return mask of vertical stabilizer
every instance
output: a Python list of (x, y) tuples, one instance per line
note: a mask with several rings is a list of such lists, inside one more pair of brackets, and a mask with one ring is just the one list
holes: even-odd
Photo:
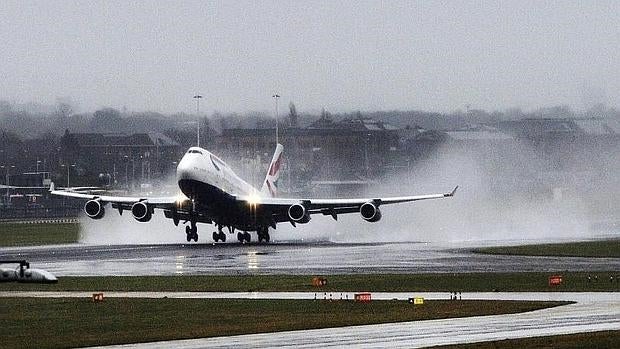
[(261, 193), (266, 196), (273, 197), (277, 197), (278, 186), (277, 188), (282, 162), (282, 156), (283, 146), (278, 143), (272, 159), (266, 176), (261, 189)]

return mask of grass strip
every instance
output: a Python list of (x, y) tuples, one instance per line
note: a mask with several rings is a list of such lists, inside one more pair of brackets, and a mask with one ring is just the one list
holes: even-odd
[(545, 348), (564, 349), (579, 349), (586, 348), (609, 349), (615, 349), (620, 348), (620, 331), (601, 331), (599, 332), (581, 333), (577, 334), (515, 339), (467, 344), (463, 344), (448, 346), (442, 346), (432, 347), (436, 349), (531, 349)]
[(142, 342), (293, 330), (311, 329), (355, 325), (513, 313), (528, 311), (566, 304), (565, 302), (475, 301), (428, 301), (423, 305), (415, 306), (403, 301), (376, 301), (366, 304), (349, 301), (271, 300), (162, 299), (137, 299), (109, 298), (101, 303), (94, 303), (89, 299), (66, 299), (6, 298), (0, 300), (0, 332), (3, 348), (57, 348)]
[(473, 251), (477, 253), (504, 255), (546, 256), (567, 257), (588, 257), (611, 258), (620, 258), (620, 239), (614, 239), (602, 241), (592, 241), (568, 243), (539, 244), (533, 245), (491, 247), (474, 249)]
[[(616, 292), (620, 291), (620, 271), (610, 271), (593, 273), (575, 272), (545, 273), (497, 273), (377, 274), (326, 275), (327, 285), (321, 288), (312, 287), (312, 275), (272, 275), (222, 276), (202, 275), (188, 276), (114, 276), (92, 277), (60, 277), (58, 284), (36, 284), (0, 283), (0, 291), (18, 290), (23, 291), (36, 290), (59, 291), (164, 291), (241, 292), (263, 291), (348, 292), (368, 291), (375, 292), (491, 292), (495, 291), (508, 292), (540, 292), (549, 291), (593, 292), (597, 291)], [(558, 286), (548, 286), (548, 277), (555, 274), (563, 275), (563, 283)]]
[(59, 223), (55, 224), (47, 223), (33, 223), (29, 224), (15, 223), (2, 223), (0, 226), (0, 247), (17, 246), (25, 246), (42, 245), (59, 244), (76, 243), (79, 239), (79, 224), (75, 223)]

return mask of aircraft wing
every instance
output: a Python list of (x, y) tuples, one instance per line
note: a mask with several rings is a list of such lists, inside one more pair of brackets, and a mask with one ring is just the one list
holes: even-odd
[(89, 200), (93, 200), (97, 199), (107, 203), (118, 204), (131, 204), (142, 201), (147, 201), (158, 208), (166, 208), (175, 205), (178, 199), (177, 197), (131, 197), (115, 196), (103, 195), (89, 194), (60, 190), (53, 190), (50, 194), (61, 196), (83, 199)]
[(80, 199), (99, 202), (101, 204), (94, 204), (92, 212), (88, 212), (87, 206), (85, 206), (85, 210), (88, 216), (92, 218), (101, 218), (103, 215), (103, 207), (108, 203), (122, 215), (124, 211), (131, 211), (133, 205), (137, 203), (144, 203), (151, 213), (143, 212), (143, 217), (148, 221), (156, 208), (163, 210), (165, 217), (173, 220), (175, 225), (178, 225), (180, 221), (186, 221), (193, 219), (199, 222), (208, 223), (212, 223), (212, 218), (205, 211), (192, 212), (192, 202), (183, 195), (176, 196), (162, 197), (117, 196), (107, 195), (101, 195), (90, 193), (74, 191), (70, 189), (57, 190), (51, 188), (50, 193), (55, 195)]
[(133, 197), (119, 196), (101, 195), (69, 190), (65, 189), (63, 190), (52, 190), (49, 192), (53, 195), (89, 200), (99, 200), (106, 203), (119, 204), (131, 204), (142, 201), (148, 201), (148, 203), (160, 208), (166, 208), (175, 204), (179, 201), (179, 197)]
[(282, 222), (289, 221), (294, 222), (289, 215), (289, 209), (294, 205), (302, 205), (308, 215), (320, 213), (324, 215), (329, 215), (336, 219), (338, 214), (360, 212), (363, 205), (370, 204), (378, 210), (379, 206), (383, 205), (401, 203), (424, 200), (446, 198), (454, 196), (458, 188), (457, 185), (451, 192), (438, 194), (420, 195), (414, 196), (361, 198), (351, 199), (305, 199), (283, 198), (270, 198), (246, 196), (238, 196), (236, 199), (250, 206), (262, 207), (265, 211), (271, 212), (275, 222)]

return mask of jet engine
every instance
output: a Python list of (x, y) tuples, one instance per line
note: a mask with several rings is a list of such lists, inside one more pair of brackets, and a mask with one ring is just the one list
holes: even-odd
[(131, 210), (133, 216), (137, 221), (142, 222), (148, 222), (152, 217), (152, 211), (148, 204), (144, 201), (139, 201), (141, 202), (137, 202), (132, 205)]
[(305, 206), (301, 204), (294, 204), (289, 207), (288, 211), (288, 215), (290, 219), (294, 222), (299, 223), (308, 223), (310, 220), (310, 216)]
[(105, 213), (104, 206), (99, 199), (95, 199), (87, 201), (84, 207), (84, 211), (87, 215), (89, 217), (93, 219), (100, 219), (105, 216), (104, 215)]
[(371, 202), (367, 202), (360, 206), (360, 213), (363, 219), (369, 222), (376, 222), (380, 220), (382, 216), (381, 212), (378, 206), (375, 204)]

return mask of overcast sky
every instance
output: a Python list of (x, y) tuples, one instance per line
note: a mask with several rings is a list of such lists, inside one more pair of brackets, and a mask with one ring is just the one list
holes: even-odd
[(466, 107), (499, 110), (518, 106), (526, 109), (565, 104), (579, 110), (600, 102), (620, 107), (620, 1), (505, 1), (445, 1), (351, 1), (251, 1), (206, 2), (202, 1), (18, 1), (1, 0), (0, 8), (0, 98), (20, 103), (32, 101), (54, 104), (57, 97), (71, 97), (83, 112), (106, 106), (138, 111), (149, 110), (163, 112), (192, 111), (196, 107), (191, 97), (197, 92), (204, 95), (200, 111), (240, 112), (273, 109), (272, 93), (282, 94), (281, 106), (293, 100), (301, 112), (324, 108), (332, 111), (410, 109), (449, 111)]

